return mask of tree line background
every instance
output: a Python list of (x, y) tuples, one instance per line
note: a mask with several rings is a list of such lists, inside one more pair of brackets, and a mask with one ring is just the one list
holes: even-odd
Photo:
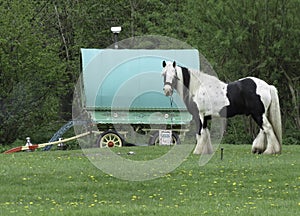
[[(300, 144), (300, 70), (300, 0), (267, 0), (263, 1), (249, 0), (150, 0), (54, 0), (0, 0), (0, 144), (10, 144), (19, 139), (23, 140), (30, 135), (35, 143), (49, 140), (55, 131), (71, 118), (71, 111), (74, 86), (80, 74), (80, 48), (105, 48), (113, 43), (113, 36), (110, 31), (110, 26), (122, 26), (122, 31), (119, 35), (119, 40), (135, 36), (152, 35), (168, 36), (186, 42), (201, 52), (213, 66), (220, 79), (227, 82), (246, 76), (257, 76), (278, 88), (281, 105), (284, 139), (284, 144)], [(253, 122), (247, 116), (228, 120), (228, 127), (224, 141), (230, 143), (250, 143), (257, 129)]]

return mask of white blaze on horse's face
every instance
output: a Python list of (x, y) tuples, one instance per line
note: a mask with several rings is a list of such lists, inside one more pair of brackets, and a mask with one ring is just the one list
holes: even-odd
[(173, 88), (175, 83), (174, 83), (176, 76), (176, 62), (167, 62), (163, 61), (163, 68), (162, 75), (164, 78), (164, 86), (163, 91), (164, 89), (164, 94), (167, 96), (171, 96), (173, 93)]

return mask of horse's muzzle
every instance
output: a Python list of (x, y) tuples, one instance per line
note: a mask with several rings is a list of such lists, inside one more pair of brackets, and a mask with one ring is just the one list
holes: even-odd
[(163, 91), (164, 89), (164, 94), (167, 96), (172, 96), (173, 92), (173, 90), (171, 86), (167, 84), (167, 85), (164, 86)]

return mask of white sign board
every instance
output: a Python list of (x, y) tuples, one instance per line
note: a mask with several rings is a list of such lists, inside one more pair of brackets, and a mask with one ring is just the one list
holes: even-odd
[(172, 131), (170, 130), (159, 130), (159, 144), (162, 145), (171, 145), (172, 143)]

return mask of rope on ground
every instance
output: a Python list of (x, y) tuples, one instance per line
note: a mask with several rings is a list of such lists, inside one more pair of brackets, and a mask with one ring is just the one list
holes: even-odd
[(100, 133), (97, 131), (89, 131), (69, 138), (57, 141), (45, 143), (39, 144), (34, 144), (30, 146), (21, 146), (13, 148), (4, 152), (4, 154), (7, 154), (21, 151), (28, 150), (34, 150), (38, 148), (42, 148), (49, 145), (55, 145), (57, 144), (66, 142), (86, 136), (90, 134), (97, 133), (95, 134)]

